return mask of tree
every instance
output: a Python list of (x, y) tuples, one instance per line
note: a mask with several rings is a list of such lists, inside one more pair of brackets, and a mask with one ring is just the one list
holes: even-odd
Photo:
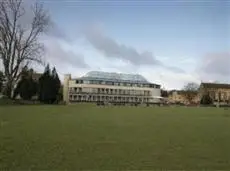
[(2, 71), (0, 71), (0, 94), (2, 91), (4, 79), (4, 75)]
[(53, 83), (52, 82), (53, 86), (53, 92), (52, 96), (54, 100), (54, 101), (58, 101), (59, 97), (58, 97), (61, 86), (61, 83), (58, 75), (56, 71), (56, 70), (55, 66), (52, 71), (52, 75)]
[(22, 79), (19, 83), (18, 86), (19, 84), (18, 92), (20, 96), (23, 100), (31, 100), (31, 99), (35, 94), (36, 96), (37, 90), (36, 86), (37, 88), (36, 82), (32, 79), (31, 75), (29, 78)]
[(49, 100), (49, 93), (51, 85), (50, 82), (50, 70), (49, 63), (45, 68), (43, 75), (39, 78), (39, 100), (44, 103), (50, 103), (48, 102)]
[(33, 70), (24, 69), (21, 74), (21, 78), (17, 85), (17, 86), (14, 92), (14, 97), (15, 97), (19, 94), (22, 99), (25, 100), (31, 100), (32, 97), (37, 94), (38, 90), (37, 89), (37, 83), (32, 79), (33, 71)]
[(58, 101), (60, 88), (60, 81), (57, 73), (55, 68), (52, 69), (52, 73), (50, 70), (50, 69), (49, 65), (47, 65), (43, 74), (40, 78), (39, 81), (39, 100), (44, 103), (53, 104), (53, 103)]
[[(39, 42), (39, 37), (44, 33), (45, 33), (49, 25), (50, 21), (49, 17), (41, 4), (35, 3), (32, 8), (32, 13), (28, 14), (24, 7), (24, 0), (4, 0), (0, 2), (0, 60), (2, 61), (4, 72), (6, 79), (6, 88), (5, 93), (8, 97), (12, 97), (12, 91), (16, 83), (18, 82), (22, 68), (23, 68), (32, 62), (36, 62), (41, 63), (42, 61), (43, 44)], [(25, 27), (26, 24), (22, 22), (26, 15), (32, 16), (32, 20), (28, 27)]]
[(209, 94), (204, 94), (201, 99), (200, 104), (207, 105), (209, 105), (213, 103), (213, 101), (210, 96)]
[(164, 97), (168, 97), (168, 91), (164, 90), (161, 90), (161, 96)]
[(186, 84), (183, 89), (184, 92), (183, 93), (184, 96), (188, 101), (190, 104), (194, 98), (195, 97), (196, 97), (198, 92), (199, 86), (198, 84), (194, 83), (191, 82), (191, 83)]

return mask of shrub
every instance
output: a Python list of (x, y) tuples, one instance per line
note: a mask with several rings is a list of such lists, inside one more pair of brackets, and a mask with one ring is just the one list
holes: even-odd
[(209, 105), (213, 103), (213, 101), (209, 95), (207, 93), (205, 96), (204, 94), (202, 98), (201, 99), (200, 104), (207, 105)]

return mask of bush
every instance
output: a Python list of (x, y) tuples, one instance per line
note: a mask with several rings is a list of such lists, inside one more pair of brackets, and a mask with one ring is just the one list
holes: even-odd
[(16, 103), (11, 99), (10, 99), (6, 96), (1, 96), (0, 99), (0, 106), (9, 105), (13, 105)]
[(203, 95), (203, 97), (201, 99), (200, 104), (205, 105), (209, 105), (213, 103), (213, 101), (209, 95), (207, 94), (208, 95)]

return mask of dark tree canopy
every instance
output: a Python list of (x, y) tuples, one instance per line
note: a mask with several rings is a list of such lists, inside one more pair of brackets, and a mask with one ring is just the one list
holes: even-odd
[(37, 82), (34, 81), (32, 77), (33, 73), (33, 71), (32, 69), (28, 70), (27, 68), (24, 68), (21, 73), (21, 79), (20, 79), (14, 92), (14, 97), (17, 97), (15, 96), (20, 95), (20, 97), (24, 100), (31, 100), (32, 97), (36, 95), (38, 91), (38, 90), (37, 86), (38, 88)]
[(168, 91), (166, 90), (161, 90), (161, 96), (164, 97), (168, 97)]
[(213, 101), (210, 96), (209, 94), (204, 94), (201, 99), (200, 104), (205, 105), (209, 105), (213, 103)]
[(43, 74), (40, 78), (39, 81), (39, 100), (44, 103), (47, 103), (52, 104), (58, 101), (60, 96), (59, 94), (61, 86), (61, 84), (57, 73), (55, 68), (51, 69), (53, 70), (51, 72), (50, 69), (49, 65), (47, 65)]

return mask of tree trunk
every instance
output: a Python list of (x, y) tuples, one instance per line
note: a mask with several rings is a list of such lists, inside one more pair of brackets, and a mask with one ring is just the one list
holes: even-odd
[(12, 98), (13, 96), (12, 97), (13, 93), (12, 94), (13, 90), (13, 81), (14, 80), (10, 79), (6, 82), (6, 85), (4, 91), (4, 96), (5, 94), (8, 98)]

